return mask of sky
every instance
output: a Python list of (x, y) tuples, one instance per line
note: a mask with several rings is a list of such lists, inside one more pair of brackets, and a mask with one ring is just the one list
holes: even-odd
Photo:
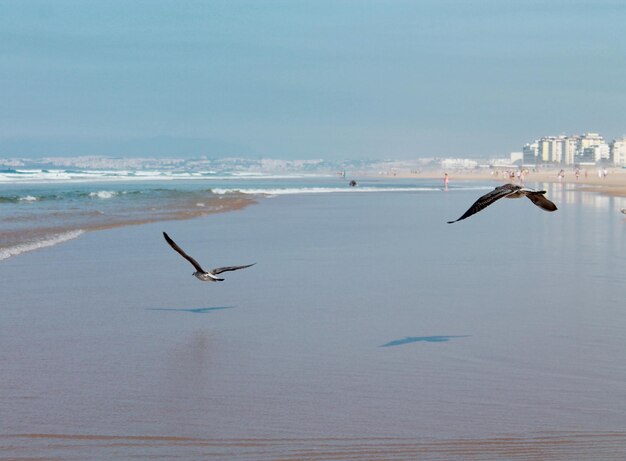
[(17, 157), (98, 155), (115, 156), (230, 157), (302, 159), (411, 159), (421, 157), (503, 156), (544, 135), (598, 132), (609, 141), (626, 133), (626, 2), (622, 0), (486, 0), (482, 1), (442, 0), (266, 0), (189, 0), (0, 0), (0, 156)]

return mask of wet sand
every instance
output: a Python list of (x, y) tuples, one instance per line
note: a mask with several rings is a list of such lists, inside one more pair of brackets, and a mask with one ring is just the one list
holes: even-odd
[[(64, 222), (53, 226), (45, 225), (45, 216), (40, 218), (43, 224), (33, 226), (29, 228), (23, 228), (8, 230), (3, 230), (0, 242), (0, 260), (12, 254), (19, 254), (22, 246), (36, 245), (52, 236), (59, 236), (74, 232), (85, 232), (110, 229), (126, 226), (140, 225), (160, 221), (192, 219), (213, 214), (239, 210), (257, 202), (253, 197), (217, 196), (205, 199), (201, 204), (196, 200), (179, 200), (175, 205), (169, 204), (160, 206), (160, 208), (140, 209), (113, 214), (96, 211), (86, 211), (79, 216), (76, 212), (68, 213), (67, 219), (63, 220), (63, 213), (57, 212), (55, 217), (57, 222)], [(29, 217), (32, 221), (35, 217)]]
[(601, 459), (605, 461), (623, 461), (623, 454), (619, 451), (626, 443), (626, 432), (586, 433), (564, 433), (554, 432), (526, 437), (507, 437), (476, 439), (425, 440), (421, 441), (412, 438), (390, 437), (342, 438), (246, 438), (218, 439), (165, 436), (123, 436), (48, 434), (27, 434), (0, 436), (0, 445), (5, 447), (4, 454), (10, 457), (5, 459), (44, 459), (39, 457), (27, 458), (19, 457), (24, 450), (31, 451), (34, 444), (50, 459), (57, 455), (64, 460), (73, 453), (91, 453), (96, 455), (80, 459), (144, 459), (155, 460), (186, 459), (217, 459), (263, 461), (275, 460), (296, 461), (367, 460), (491, 460), (560, 460), (565, 461), (591, 459)]
[[(89, 233), (71, 242), (2, 261), (0, 271), (3, 304), (0, 315), (0, 453), (9, 459), (146, 459), (311, 460), (386, 459), (467, 460), (618, 460), (626, 450), (626, 365), (626, 314), (623, 307), (626, 240), (626, 220), (613, 210), (626, 205), (625, 198), (586, 193), (557, 184), (544, 184), (560, 211), (548, 214), (521, 199), (498, 203), (460, 224), (445, 224), (465, 210), (480, 191), (292, 196), (261, 200), (257, 206), (188, 220), (158, 222)], [(201, 283), (192, 276), (193, 267), (168, 247), (160, 233), (165, 230), (204, 266), (258, 262), (255, 267), (228, 274), (222, 284)]]

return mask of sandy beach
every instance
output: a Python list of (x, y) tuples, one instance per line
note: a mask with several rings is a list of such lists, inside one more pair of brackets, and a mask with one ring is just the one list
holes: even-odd
[(626, 78), (626, 1), (280, 1), (151, 1), (0, 0), (0, 461), (626, 461)]
[[(525, 175), (525, 184), (540, 183), (561, 183), (571, 185), (576, 185), (578, 190), (597, 192), (603, 194), (617, 196), (626, 196), (626, 169), (613, 167), (607, 169), (607, 176), (598, 176), (598, 168), (592, 167), (580, 168), (579, 178), (576, 178), (575, 170), (571, 168), (564, 169), (564, 176), (559, 178), (560, 168), (544, 168), (536, 170), (530, 169)], [(514, 182), (503, 173), (508, 170), (495, 168), (491, 170), (480, 169), (472, 170), (424, 170), (418, 173), (413, 173), (406, 171), (397, 171), (393, 174), (386, 174), (385, 177), (410, 178), (422, 178), (439, 179), (443, 182), (444, 173), (448, 172), (450, 184), (456, 181), (492, 181), (496, 183)]]

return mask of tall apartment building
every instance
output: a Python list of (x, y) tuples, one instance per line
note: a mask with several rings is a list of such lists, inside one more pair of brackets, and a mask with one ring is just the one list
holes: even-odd
[(543, 163), (563, 163), (568, 144), (567, 143), (567, 137), (563, 136), (545, 136), (537, 141), (538, 157)]
[(579, 137), (577, 134), (572, 136), (566, 137), (564, 141), (563, 162), (566, 165), (572, 165), (576, 164), (575, 159)]
[(603, 137), (597, 133), (585, 133), (578, 138), (575, 159), (576, 163), (595, 163), (602, 159), (608, 159), (609, 153), (608, 148), (608, 144), (606, 144)]
[(563, 136), (559, 136), (557, 137), (552, 137), (550, 140), (550, 161), (554, 163), (564, 163), (564, 155), (567, 137)]
[(610, 157), (615, 166), (626, 166), (626, 136), (625, 136), (618, 140), (614, 140), (611, 144), (610, 152)]
[(528, 165), (534, 165), (537, 163), (538, 153), (538, 142), (536, 141), (532, 143), (528, 143), (523, 146), (523, 164)]
[(610, 152), (608, 144), (603, 143), (598, 145), (593, 145), (584, 149), (582, 154), (579, 158), (581, 163), (597, 163), (603, 160), (608, 161)]
[(545, 163), (550, 163), (550, 142), (549, 137), (543, 137), (537, 142), (538, 146), (538, 153), (537, 158), (540, 162)]
[(543, 163), (552, 163), (566, 165), (573, 165), (577, 163), (594, 163), (605, 160), (609, 160), (611, 151), (608, 144), (604, 140), (602, 136), (597, 133), (584, 133), (583, 135), (561, 136), (545, 136), (534, 142), (524, 145), (523, 150), (524, 164)]
[(593, 133), (585, 133), (579, 137), (578, 148), (582, 152), (585, 148), (604, 143), (604, 138), (597, 133)]

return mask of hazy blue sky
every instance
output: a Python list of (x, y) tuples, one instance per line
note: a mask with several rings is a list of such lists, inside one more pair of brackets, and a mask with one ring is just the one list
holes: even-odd
[(66, 0), (0, 0), (0, 156), (105, 154), (114, 155), (236, 156), (295, 158), (409, 158), (421, 156), (468, 156), (509, 153), (541, 135), (598, 131), (610, 140), (626, 133), (626, 1), (440, 0), (390, 1), (322, 0), (300, 1)]

